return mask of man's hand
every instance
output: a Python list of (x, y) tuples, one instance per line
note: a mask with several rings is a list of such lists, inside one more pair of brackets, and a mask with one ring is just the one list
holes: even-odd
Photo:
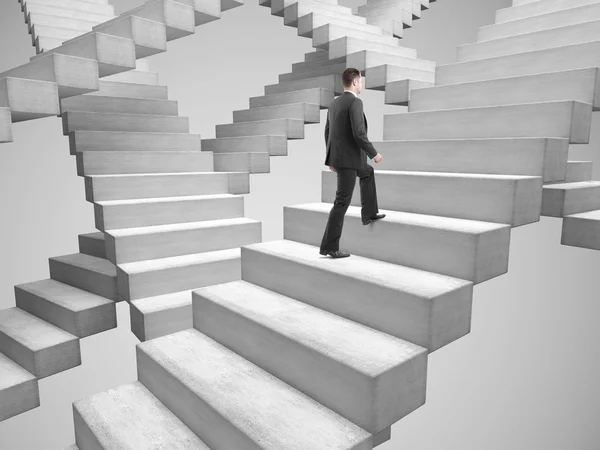
[(333, 166), (329, 166), (329, 167), (332, 172), (336, 172), (335, 168)]
[(377, 153), (377, 154), (373, 159), (375, 163), (379, 163), (382, 159), (382, 155), (379, 153)]

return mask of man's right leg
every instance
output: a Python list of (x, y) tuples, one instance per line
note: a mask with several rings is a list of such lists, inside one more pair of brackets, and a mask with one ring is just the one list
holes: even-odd
[(337, 178), (337, 186), (336, 197), (332, 208), (330, 212), (327, 224), (320, 247), (320, 252), (339, 250), (339, 242), (342, 232), (344, 217), (347, 210), (350, 204), (355, 185), (357, 175), (355, 169), (345, 168), (336, 168)]

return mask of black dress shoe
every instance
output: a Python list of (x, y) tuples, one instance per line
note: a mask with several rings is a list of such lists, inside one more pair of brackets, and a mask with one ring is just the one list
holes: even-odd
[(335, 259), (336, 258), (340, 258), (349, 257), (350, 255), (349, 253), (345, 253), (338, 250), (332, 251), (334, 250), (331, 250), (327, 251), (320, 251), (320, 254), (326, 256), (324, 255), (328, 255)]
[(363, 225), (367, 225), (371, 223), (372, 221), (380, 219), (385, 217), (387, 215), (385, 214), (376, 214), (366, 219), (362, 219), (362, 223)]

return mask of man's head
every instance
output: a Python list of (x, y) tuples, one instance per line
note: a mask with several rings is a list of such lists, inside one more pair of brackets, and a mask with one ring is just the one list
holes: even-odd
[(359, 70), (355, 68), (346, 68), (342, 74), (342, 80), (344, 87), (344, 89), (353, 91), (357, 94), (361, 93), (362, 89), (362, 77)]

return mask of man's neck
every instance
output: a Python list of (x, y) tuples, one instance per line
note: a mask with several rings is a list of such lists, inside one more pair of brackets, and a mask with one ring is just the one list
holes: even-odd
[(351, 90), (345, 89), (344, 92), (351, 92), (353, 94), (357, 97), (358, 95), (357, 93)]

